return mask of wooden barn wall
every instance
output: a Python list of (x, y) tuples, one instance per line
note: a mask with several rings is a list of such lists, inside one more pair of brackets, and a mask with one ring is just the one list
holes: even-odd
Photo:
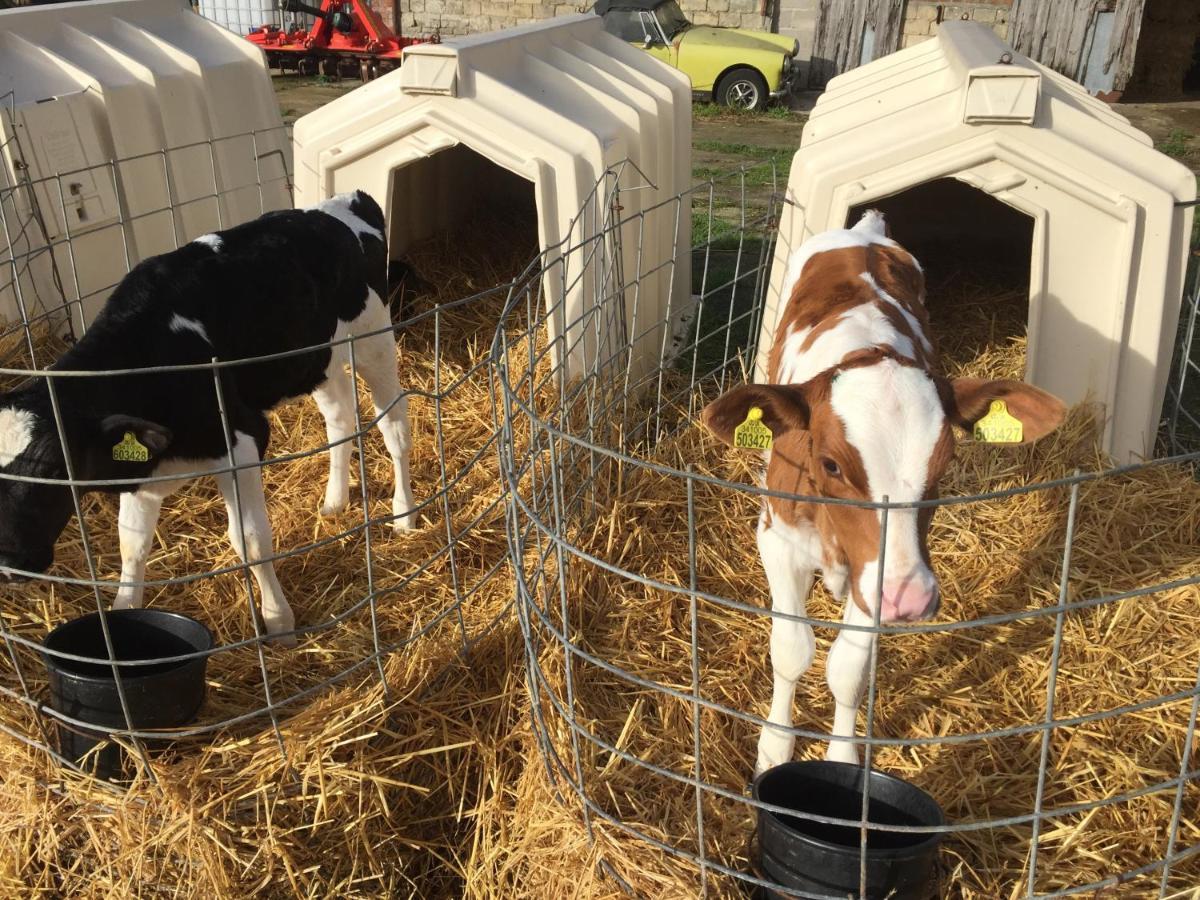
[(1115, 69), (1113, 89), (1120, 92), (1124, 89), (1132, 72), (1145, 0), (1015, 0), (1010, 14), (1009, 43), (1019, 52), (1071, 78), (1077, 77), (1087, 41), (1089, 27), (1097, 11), (1113, 10), (1116, 16), (1112, 38), (1106, 59), (1106, 72)]
[(868, 61), (861, 58), (863, 35), (868, 25), (874, 28), (874, 41), (872, 58), (878, 58), (899, 49), (904, 21), (904, 4), (895, 0), (820, 0), (809, 75), (809, 87), (821, 88), (834, 76)]

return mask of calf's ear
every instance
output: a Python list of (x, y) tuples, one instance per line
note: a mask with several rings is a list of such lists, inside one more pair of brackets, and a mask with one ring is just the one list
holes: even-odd
[(958, 378), (951, 382), (943, 395), (947, 416), (952, 423), (971, 431), (975, 423), (990, 411), (992, 402), (999, 400), (1004, 401), (1008, 413), (1020, 421), (1022, 426), (1022, 444), (1031, 443), (1052, 432), (1062, 424), (1067, 411), (1066, 405), (1055, 396), (1023, 382), (1007, 380), (987, 380), (968, 378)]
[(132, 436), (137, 443), (146, 449), (148, 459), (152, 460), (162, 455), (170, 445), (173, 437), (172, 432), (166, 427), (141, 418), (124, 415), (110, 415), (101, 420), (100, 427), (102, 445), (101, 452), (121, 446), (129, 446), (126, 435)]
[(809, 422), (810, 408), (801, 385), (771, 385), (747, 384), (732, 389), (706, 406), (702, 413), (703, 425), (722, 441), (733, 446), (734, 430), (747, 420), (750, 409), (757, 407), (762, 410), (762, 421), (776, 437), (790, 430), (807, 430)]

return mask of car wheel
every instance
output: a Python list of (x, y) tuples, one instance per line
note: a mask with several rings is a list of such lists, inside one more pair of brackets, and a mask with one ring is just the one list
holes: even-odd
[(762, 110), (766, 108), (768, 97), (766, 81), (758, 71), (748, 67), (739, 67), (731, 71), (722, 78), (715, 92), (715, 99), (718, 104), (745, 110)]

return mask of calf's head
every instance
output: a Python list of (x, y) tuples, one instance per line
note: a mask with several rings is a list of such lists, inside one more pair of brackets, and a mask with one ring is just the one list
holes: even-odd
[[(35, 411), (38, 404), (25, 397), (0, 396), (0, 575), (9, 580), (19, 580), (31, 573), (45, 572), (54, 559), (54, 545), (75, 510), (63, 448), (52, 413)], [(172, 438), (164, 427), (130, 416), (112, 415), (96, 418), (86, 413), (72, 414), (62, 410), (75, 480), (84, 481), (147, 477)], [(114, 449), (133, 446), (125, 435), (130, 435), (146, 453)]]
[[(996, 400), (1004, 400), (1010, 413), (1023, 423), (1022, 443), (1030, 443), (1057, 428), (1065, 416), (1065, 405), (1045, 392), (1021, 382), (939, 378), (905, 360), (873, 351), (800, 385), (746, 385), (734, 388), (707, 406), (702, 421), (718, 438), (732, 445), (735, 430), (756, 406), (774, 438), (766, 476), (768, 489), (846, 501), (903, 503), (937, 498), (938, 483), (952, 458), (955, 441), (952, 425), (970, 430)], [(939, 604), (938, 583), (930, 568), (927, 537), (933, 509), (889, 509), (880, 580), (881, 511), (852, 505), (818, 504), (812, 516), (819, 531), (826, 564), (845, 565), (854, 603), (870, 617), (879, 607), (882, 622), (913, 621), (934, 616)], [(796, 501), (769, 499), (770, 516), (793, 522), (802, 513)]]

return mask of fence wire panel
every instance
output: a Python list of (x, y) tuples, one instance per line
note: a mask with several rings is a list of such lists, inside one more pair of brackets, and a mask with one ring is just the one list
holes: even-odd
[[(1168, 452), (1176, 454), (1200, 448), (1200, 329), (1200, 236), (1200, 230), (1194, 229), (1193, 234), (1195, 238), (1188, 262), (1188, 279), (1181, 309), (1179, 334), (1164, 410), (1164, 440)], [(1200, 216), (1200, 205), (1193, 203), (1197, 208)]]
[[(350, 507), (325, 517), (318, 513), (331, 445), (314, 405), (304, 400), (271, 413), (271, 450), (263, 462), (241, 460), (225, 416), (226, 460), (168, 478), (192, 480), (165, 504), (144, 579), (121, 583), (115, 481), (52, 480), (69, 488), (73, 513), (49, 571), (8, 587), (0, 621), (0, 733), (58, 758), (58, 726), (107, 733), (145, 771), (162, 731), (135, 727), (123, 698), (124, 727), (101, 728), (48, 706), (43, 637), (58, 622), (110, 608), (120, 588), (144, 587), (146, 604), (193, 615), (216, 635), (208, 657), (208, 698), (195, 723), (168, 733), (179, 748), (272, 733), (286, 759), (286, 717), (334, 685), (349, 680), (391, 688), (385, 661), (422, 641), (439, 642), (448, 666), (515, 608), (524, 643), (535, 736), (547, 772), (579, 810), (588, 835), (606, 837), (605, 871), (633, 889), (639, 866), (669, 860), (687, 873), (689, 892), (725, 894), (757, 884), (802, 897), (755, 872), (747, 841), (760, 808), (746, 791), (772, 682), (767, 650), (773, 618), (814, 627), (819, 661), (800, 682), (793, 733), (803, 756), (823, 753), (832, 713), (819, 662), (840, 632), (869, 634), (872, 667), (856, 740), (867, 763), (922, 785), (944, 806), (949, 824), (938, 828), (883, 826), (865, 814), (814, 820), (852, 828), (868, 846), (882, 831), (942, 832), (946, 878), (980, 896), (1070, 896), (1127, 885), (1141, 896), (1176, 897), (1200, 884), (1200, 786), (1194, 736), (1200, 701), (1200, 657), (1193, 634), (1200, 579), (1197, 449), (1200, 279), (1189, 287), (1164, 419), (1162, 459), (1117, 469), (1095, 451), (1096, 422), (1080, 409), (1055, 436), (1026, 450), (963, 446), (936, 508), (931, 548), (947, 600), (937, 621), (908, 627), (842, 624), (840, 609), (820, 586), (798, 616), (772, 612), (752, 533), (762, 497), (756, 458), (723, 449), (697, 423), (701, 408), (750, 372), (773, 250), (779, 177), (772, 166), (748, 167), (626, 216), (623, 199), (648, 187), (646, 176), (627, 165), (601, 178), (564, 247), (489, 269), (487, 291), (459, 290), (392, 305), (399, 377), (413, 426), (412, 476), (418, 528), (393, 530), (391, 461), (374, 426), (385, 412), (360, 395), (357, 422), (344, 439), (358, 454)], [(222, 410), (224, 376), (232, 370), (344, 346), (354, 375), (366, 334), (270, 357), (108, 372), (57, 371), (50, 366), (87, 328), (112, 289), (139, 260), (291, 203), (287, 139), (277, 132), (229, 136), (37, 177), (26, 168), (10, 100), (0, 112), (0, 388), (45, 379), (60, 441), (69, 440), (60, 410), (88, 380), (134, 384), (185, 372), (204, 379)], [(298, 650), (269, 645), (259, 618), (255, 564), (270, 559), (297, 617)], [(227, 539), (226, 502), (242, 526), (243, 486), (264, 484), (274, 549), (243, 561)], [(642, 239), (691, 221), (691, 253)], [(104, 657), (123, 692), (131, 680), (107, 636)], [(886, 521), (914, 504), (869, 504)], [(0, 491), (34, 479), (0, 470)], [(967, 358), (947, 361), (957, 375), (974, 372)], [(687, 303), (673, 301), (683, 283), (694, 285)]]
[[(306, 702), (346, 680), (382, 682), (387, 696), (384, 660), (420, 641), (440, 641), (449, 664), (512, 610), (505, 505), (498, 466), (499, 416), (489, 348), (501, 312), (537, 245), (520, 246), (516, 265), (504, 259), (488, 269), (488, 290), (462, 290), (466, 278), (450, 279), (454, 296), (393, 296), (391, 328), (268, 357), (118, 371), (71, 372), (50, 367), (83, 333), (113, 288), (139, 260), (291, 204), (290, 160), (283, 131), (220, 138), (39, 179), (25, 178), (21, 166), (0, 190), (0, 294), (6, 322), (0, 336), (0, 389), (9, 390), (38, 378), (47, 382), (63, 447), (70, 447), (59, 408), (74, 407), (88, 385), (133, 390), (172, 374), (206, 380), (222, 413), (228, 457), (213, 465), (151, 478), (187, 484), (164, 502), (144, 580), (122, 583), (116, 493), (126, 482), (49, 479), (70, 488), (74, 513), (48, 572), (14, 572), (30, 580), (9, 585), (0, 625), (0, 691), (7, 699), (0, 720), (2, 734), (40, 749), (70, 768), (88, 769), (58, 754), (57, 728), (83, 729), (124, 744), (149, 778), (146, 741), (169, 737), (176, 748), (208, 746), (217, 732), (234, 740), (274, 729), (280, 753), (287, 754), (280, 724)], [(352, 445), (351, 503), (339, 513), (319, 514), (332, 445), (315, 405), (305, 398), (270, 412), (271, 448), (263, 462), (239, 460), (222, 392), (226, 376), (238, 369), (345, 347), (351, 376), (357, 376), (359, 347), (380, 332), (396, 337), (401, 396), (377, 409), (368, 391), (357, 394), (357, 423), (339, 443)], [(104, 657), (99, 659), (46, 650), (41, 642), (53, 626), (91, 611), (108, 612), (120, 587), (145, 589), (145, 604), (191, 615), (211, 628), (216, 644), (206, 652), (117, 663), (106, 625)], [(126, 700), (132, 669), (207, 656), (208, 697), (193, 725), (167, 731), (134, 727)], [(124, 727), (101, 727), (49, 706), (45, 656), (111, 664), (122, 701)], [(392, 463), (375, 425), (406, 397), (413, 430), (412, 477), (417, 527), (409, 532), (393, 529)], [(296, 614), (296, 649), (273, 646), (261, 623), (255, 564), (270, 561)], [(261, 476), (274, 538), (272, 550), (241, 560), (228, 538), (243, 544), (243, 493)], [(70, 198), (81, 181), (107, 184), (119, 202), (90, 230), (73, 225)], [(42, 480), (0, 470), (0, 491)], [(11, 128), (3, 148), (10, 161), (23, 153)], [(232, 520), (213, 481), (224, 485)]]
[[(654, 365), (634, 371), (631, 329), (622, 344), (603, 346), (580, 378), (557, 377), (564, 356), (542, 342), (546, 324), (557, 314), (532, 287), (514, 293), (494, 347), (503, 407), (502, 467), (509, 486), (509, 531), (534, 728), (547, 769), (566, 801), (577, 805), (589, 837), (604, 837), (601, 866), (624, 890), (649, 896), (684, 870), (686, 892), (726, 897), (760, 885), (787, 896), (831, 899), (839, 894), (783, 888), (756, 869), (750, 841), (760, 809), (854, 830), (856, 849), (904, 835), (942, 833), (942, 888), (980, 897), (1189, 896), (1200, 882), (1200, 768), (1194, 738), (1200, 695), (1200, 654), (1193, 634), (1200, 587), (1198, 449), (1187, 432), (1200, 415), (1197, 319), (1200, 278), (1189, 286), (1163, 428), (1163, 458), (1116, 468), (1096, 450), (1100, 427), (1092, 409), (1077, 408), (1055, 435), (1025, 449), (962, 444), (938, 500), (901, 504), (802, 499), (874, 508), (884, 521), (919, 507), (935, 508), (930, 548), (945, 600), (936, 620), (911, 626), (843, 624), (841, 609), (820, 585), (796, 616), (772, 611), (753, 533), (764, 496), (758, 456), (722, 447), (698, 422), (700, 409), (750, 372), (775, 235), (774, 171), (748, 169), (697, 187), (680, 199), (693, 215), (692, 307), (666, 311), (661, 352)], [(748, 789), (773, 682), (768, 651), (773, 618), (813, 627), (818, 661), (799, 682), (792, 729), (801, 759), (824, 755), (834, 712), (821, 670), (831, 642), (844, 631), (870, 635), (871, 665), (856, 732), (862, 763), (899, 775), (930, 792), (947, 813), (944, 827), (872, 822), (865, 805), (844, 818), (795, 812), (752, 800)], [(580, 319), (586, 330), (620, 314), (648, 271), (674, 262), (674, 254), (602, 280)], [(617, 218), (589, 248), (599, 267), (631, 224)], [(1000, 337), (1001, 366), (1023, 372), (1023, 332)], [(942, 360), (949, 375), (980, 373), (973, 355)], [(962, 328), (951, 313), (935, 330)]]

